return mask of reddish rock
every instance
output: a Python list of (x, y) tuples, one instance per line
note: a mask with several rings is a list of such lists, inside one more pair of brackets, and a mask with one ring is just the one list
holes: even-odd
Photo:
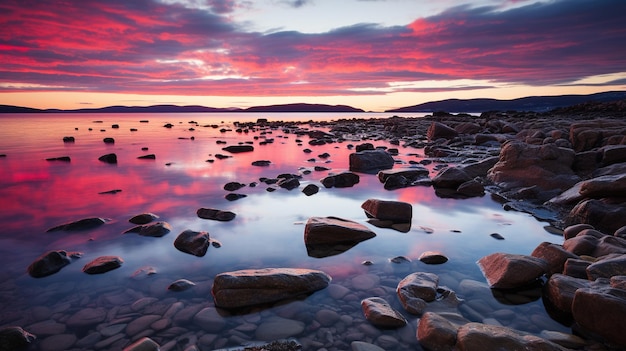
[(83, 267), (83, 272), (90, 274), (100, 274), (119, 268), (124, 263), (123, 259), (117, 256), (101, 256), (88, 263)]
[(374, 325), (381, 328), (388, 328), (390, 329), (403, 327), (408, 323), (401, 313), (392, 308), (386, 300), (378, 297), (373, 297), (362, 300), (361, 303), (362, 309), (367, 320)]
[(451, 139), (458, 136), (459, 133), (454, 129), (442, 123), (438, 122), (433, 122), (428, 129), (426, 136), (429, 141), (433, 141), (441, 138), (446, 139)]
[(388, 201), (376, 199), (368, 199), (360, 206), (364, 210), (367, 216), (371, 218), (376, 218), (382, 220), (389, 220), (395, 222), (411, 222), (412, 216), (412, 205), (406, 202), (394, 201)]
[(548, 270), (548, 264), (543, 260), (530, 256), (501, 253), (495, 253), (484, 257), (479, 260), (478, 264), (487, 280), (489, 287), (507, 289), (516, 288), (531, 284)]
[(581, 288), (576, 291), (572, 305), (572, 311), (574, 319), (581, 327), (603, 337), (608, 341), (620, 347), (626, 347), (626, 333), (624, 333), (624, 321), (626, 321), (626, 291), (607, 287), (603, 289), (597, 288)]
[(455, 346), (457, 341), (457, 334), (459, 327), (470, 322), (459, 314), (426, 312), (419, 320), (416, 335), (419, 342), (425, 349), (432, 351), (449, 351), (458, 350)]
[(543, 242), (535, 248), (531, 254), (531, 256), (539, 258), (547, 262), (549, 267), (547, 273), (549, 275), (562, 272), (566, 261), (571, 258), (576, 260), (578, 256), (567, 251), (560, 245), (552, 243), (547, 242)]

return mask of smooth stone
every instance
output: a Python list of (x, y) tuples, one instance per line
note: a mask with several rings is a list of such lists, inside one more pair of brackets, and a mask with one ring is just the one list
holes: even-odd
[(206, 331), (210, 333), (216, 333), (220, 331), (226, 324), (226, 320), (218, 312), (215, 308), (211, 307), (206, 307), (198, 312), (193, 318), (193, 322), (201, 328)]
[(230, 211), (225, 211), (216, 209), (206, 208), (201, 208), (197, 210), (197, 216), (200, 218), (221, 221), (229, 221), (233, 220), (236, 216), (236, 214)]
[(308, 196), (311, 196), (319, 192), (319, 186), (318, 186), (314, 184), (307, 184), (302, 190), (303, 193)]
[(70, 349), (77, 341), (77, 337), (73, 334), (59, 334), (57, 335), (53, 335), (47, 337), (41, 341), (40, 347), (42, 351), (62, 351)]
[(460, 326), (470, 322), (459, 314), (426, 312), (419, 320), (416, 335), (420, 345), (429, 350), (436, 351), (449, 351), (456, 350), (455, 346), (457, 338), (457, 332)]
[(460, 327), (457, 333), (457, 347), (461, 350), (515, 350), (558, 351), (563, 350), (560, 346), (549, 341), (531, 334), (500, 326), (496, 326), (471, 322)]
[(28, 331), (39, 337), (43, 336), (52, 335), (63, 334), (66, 330), (66, 325), (62, 323), (59, 323), (51, 319), (49, 319), (31, 325), (28, 327)]
[(567, 251), (560, 245), (552, 243), (546, 242), (542, 242), (535, 248), (531, 254), (531, 256), (536, 257), (542, 259), (547, 263), (549, 268), (547, 273), (549, 275), (563, 272), (564, 267), (565, 263), (568, 259), (576, 259), (579, 257)]
[(191, 230), (185, 230), (178, 235), (174, 242), (174, 247), (180, 251), (186, 253), (199, 257), (203, 257), (206, 253), (208, 248), (210, 245), (210, 240), (209, 233), (204, 231), (199, 232)]
[(85, 308), (77, 312), (68, 318), (66, 325), (71, 328), (81, 328), (90, 326), (101, 323), (105, 320), (107, 315), (107, 311), (103, 308), (99, 307), (100, 308)]
[(4, 351), (14, 351), (24, 350), (28, 349), (31, 344), (36, 340), (36, 336), (26, 331), (20, 327), (14, 326), (7, 327), (0, 328), (0, 344)]
[(419, 298), (427, 302), (433, 301), (436, 299), (438, 283), (439, 283), (439, 278), (435, 273), (415, 272), (404, 277), (398, 284), (396, 290), (398, 293), (402, 290), (407, 292), (412, 297)]
[(380, 220), (389, 220), (393, 222), (411, 222), (412, 218), (412, 205), (406, 202), (381, 200), (377, 199), (368, 199), (360, 206), (364, 210), (367, 216), (372, 218), (376, 218)]
[(361, 341), (352, 341), (350, 345), (352, 351), (384, 351), (386, 350), (382, 348), (373, 344)]
[(114, 153), (110, 153), (100, 156), (98, 159), (99, 161), (111, 164), (117, 164), (117, 155)]
[(364, 241), (377, 235), (365, 226), (356, 222), (336, 217), (310, 217), (305, 225), (304, 236), (305, 244), (319, 244), (336, 243), (344, 241)]
[(347, 294), (351, 292), (351, 290), (347, 288), (342, 285), (336, 284), (330, 284), (327, 289), (330, 296), (335, 299), (340, 299), (347, 295)]
[(139, 225), (125, 231), (124, 234), (129, 233), (136, 233), (141, 236), (156, 237), (161, 237), (167, 234), (171, 231), (171, 227), (168, 222), (160, 221), (158, 222), (151, 223), (144, 225)]
[(156, 155), (154, 154), (145, 154), (147, 155), (142, 155), (137, 157), (137, 159), (143, 159), (154, 160), (156, 159)]
[(159, 351), (160, 349), (160, 345), (153, 340), (147, 337), (143, 337), (127, 347), (124, 348), (123, 351)]
[(349, 154), (349, 167), (350, 171), (375, 173), (381, 170), (392, 168), (395, 162), (392, 156), (386, 150), (375, 149), (377, 150), (364, 150)]
[(254, 335), (258, 340), (265, 341), (270, 341), (289, 338), (296, 336), (303, 332), (305, 328), (305, 324), (303, 322), (295, 320), (278, 317), (274, 317), (262, 322), (257, 328)]
[(100, 226), (107, 222), (101, 218), (94, 217), (92, 218), (87, 218), (67, 223), (62, 224), (51, 228), (47, 230), (47, 232), (60, 231), (79, 231), (93, 229)]
[(226, 151), (231, 153), (235, 153), (250, 152), (254, 151), (254, 147), (251, 145), (233, 145), (222, 148), (223, 151)]
[(585, 340), (578, 336), (566, 333), (548, 330), (544, 330), (538, 335), (542, 338), (564, 347), (568, 349), (580, 350), (589, 344)]
[(588, 278), (591, 280), (595, 280), (599, 278), (610, 278), (616, 276), (626, 275), (626, 254), (621, 255), (608, 255), (593, 263), (586, 268)]
[(27, 270), (30, 276), (37, 278), (45, 277), (53, 274), (59, 271), (64, 267), (71, 263), (71, 260), (68, 256), (66, 251), (62, 250), (55, 251), (50, 251), (42, 255), (30, 264)]
[(326, 309), (322, 309), (318, 311), (317, 311), (315, 315), (316, 320), (324, 327), (329, 327), (333, 325), (339, 320), (341, 316), (336, 312), (332, 310)]
[(187, 290), (196, 285), (196, 284), (186, 279), (179, 279), (170, 284), (167, 288), (169, 290), (178, 292)]
[(587, 288), (591, 286), (591, 282), (585, 279), (581, 279), (559, 274), (553, 274), (547, 282), (544, 294), (547, 300), (560, 311), (571, 315), (573, 301), (576, 291), (581, 288)]
[(90, 274), (100, 274), (119, 268), (124, 263), (123, 259), (117, 256), (102, 256), (97, 258), (86, 264), (83, 268), (83, 272)]
[(144, 214), (140, 214), (136, 215), (129, 219), (129, 222), (135, 224), (140, 225), (147, 224), (153, 221), (154, 220), (159, 218), (160, 217), (152, 213), (142, 213)]
[(607, 286), (603, 287), (581, 288), (576, 290), (572, 304), (572, 314), (576, 323), (586, 330), (590, 331), (603, 337), (610, 343), (614, 344), (622, 348), (626, 347), (626, 333), (624, 333), (624, 322), (626, 319), (626, 291)]
[(449, 260), (446, 256), (439, 252), (435, 251), (426, 251), (421, 254), (419, 258), (420, 261), (427, 264), (441, 264), (445, 263)]
[(361, 306), (366, 319), (373, 325), (380, 328), (399, 328), (404, 326), (408, 323), (401, 313), (392, 308), (388, 302), (382, 298), (378, 297), (371, 297), (361, 301)]
[(485, 256), (477, 262), (490, 287), (508, 289), (521, 287), (529, 284), (533, 282), (547, 271), (548, 267), (547, 263), (543, 260), (531, 256), (501, 253), (496, 253)]
[(126, 323), (118, 323), (120, 324), (116, 324), (110, 325), (104, 328), (99, 331), (101, 335), (105, 337), (109, 337), (117, 334), (121, 332), (126, 329), (127, 325)]
[(128, 336), (132, 337), (145, 330), (150, 328), (150, 325), (161, 318), (161, 315), (150, 314), (148, 315), (143, 315), (135, 319), (129, 323), (126, 327), (125, 331)]
[(359, 175), (355, 173), (349, 171), (345, 171), (335, 174), (330, 174), (324, 178), (320, 181), (325, 188), (334, 188), (332, 187), (341, 188), (351, 187), (359, 183), (360, 179)]
[(351, 281), (353, 288), (366, 291), (372, 289), (380, 283), (380, 278), (378, 275), (370, 274), (363, 274), (352, 278)]
[(224, 308), (237, 308), (274, 302), (307, 294), (326, 288), (331, 281), (331, 277), (322, 271), (296, 268), (266, 268), (235, 271), (218, 274), (214, 279), (212, 292), (216, 306)]

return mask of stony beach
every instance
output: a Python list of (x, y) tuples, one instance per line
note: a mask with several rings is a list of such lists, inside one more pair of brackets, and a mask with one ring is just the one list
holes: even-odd
[[(323, 269), (299, 267), (237, 268), (210, 276), (194, 271), (175, 281), (160, 277), (156, 270), (148, 265), (127, 278), (144, 283), (132, 289), (104, 283), (55, 281), (52, 289), (38, 289), (33, 306), (26, 311), (15, 309), (0, 318), (0, 350), (300, 350), (342, 350), (365, 351), (390, 350), (621, 350), (626, 345), (626, 226), (626, 102), (582, 104), (545, 113), (523, 112), (486, 112), (478, 116), (440, 112), (424, 118), (343, 119), (315, 122), (274, 122), (266, 120), (241, 123), (223, 133), (266, 132), (265, 136), (247, 144), (225, 145), (210, 162), (256, 152), (261, 143), (274, 143), (271, 131), (281, 131), (300, 141), (306, 154), (320, 144), (350, 149), (349, 170), (325, 173), (330, 168), (320, 164), (302, 172), (325, 174), (317, 184), (302, 185), (300, 173), (280, 174), (251, 183), (246, 179), (235, 179), (223, 185), (228, 201), (246, 201), (242, 188), (263, 187), (269, 192), (292, 189), (314, 197), (321, 190), (336, 191), (357, 186), (363, 174), (376, 175), (380, 187), (390, 192), (411, 187), (433, 187), (438, 197), (455, 202), (488, 195), (508, 210), (526, 213), (550, 224), (545, 229), (563, 238), (559, 243), (540, 241), (530, 255), (494, 252), (475, 262), (485, 278), (480, 281), (458, 269), (448, 269), (455, 259), (437, 250), (424, 251), (417, 260), (397, 255), (386, 266), (363, 260), (368, 272), (334, 277)], [(386, 228), (402, 233), (409, 231), (414, 214), (410, 202), (371, 198), (360, 205), (369, 225), (338, 217), (312, 216), (303, 222), (301, 235), (310, 258), (332, 257), (376, 236), (372, 228)], [(131, 218), (124, 235), (157, 238), (175, 235), (174, 248), (182, 253), (200, 258), (222, 247), (221, 238), (197, 229), (171, 233), (173, 228), (156, 213), (146, 212)], [(25, 269), (32, 280), (54, 276), (68, 265), (80, 265), (84, 274), (111, 274), (125, 265), (125, 258), (113, 255), (83, 261), (81, 252), (60, 249), (44, 252)], [(109, 219), (88, 217), (46, 228), (49, 233), (86, 232), (107, 224)], [(223, 208), (196, 208), (198, 218), (225, 225), (246, 215)], [(413, 151), (425, 154), (423, 159), (398, 166), (397, 155)], [(99, 161), (115, 165), (118, 155), (108, 152)], [(249, 167), (268, 167), (274, 160), (256, 159)], [(2, 297), (20, 293), (12, 286), (2, 285)], [(489, 304), (479, 296), (493, 295), (496, 302)], [(60, 292), (71, 296), (50, 304)], [(379, 140), (386, 140), (392, 147), (375, 147)], [(142, 159), (154, 160), (160, 156), (146, 152)], [(110, 197), (123, 190), (113, 189), (102, 195)], [(88, 295), (70, 293), (74, 290), (91, 291)], [(70, 162), (58, 157), (48, 162)], [(554, 332), (555, 321), (564, 327)], [(494, 232), (493, 240), (505, 239)], [(516, 306), (516, 312), (501, 306)], [(77, 142), (67, 138), (59, 142)]]

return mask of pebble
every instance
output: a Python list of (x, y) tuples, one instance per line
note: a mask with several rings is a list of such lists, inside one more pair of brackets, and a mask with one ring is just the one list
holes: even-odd
[(144, 315), (134, 320), (127, 325), (126, 330), (126, 334), (131, 337), (149, 328), (150, 324), (160, 319), (162, 317), (158, 315)]
[(355, 277), (351, 280), (352, 285), (355, 289), (362, 290), (367, 290), (371, 289), (379, 284), (380, 280), (379, 276), (371, 274), (363, 274)]
[(62, 351), (70, 349), (77, 341), (77, 337), (73, 334), (57, 334), (59, 335), (54, 335), (47, 337), (41, 341), (40, 347), (42, 351)]
[(269, 341), (293, 337), (303, 332), (305, 326), (303, 322), (279, 317), (273, 317), (261, 323), (256, 330), (255, 336), (258, 340)]
[(206, 307), (198, 312), (193, 318), (193, 322), (200, 327), (206, 331), (211, 333), (215, 332), (219, 332), (226, 324), (225, 319), (219, 314), (215, 308), (211, 307)]

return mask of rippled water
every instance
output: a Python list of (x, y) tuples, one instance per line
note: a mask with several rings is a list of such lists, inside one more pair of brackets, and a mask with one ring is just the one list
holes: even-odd
[[(259, 117), (275, 120), (306, 120), (360, 117), (364, 115), (281, 114), (277, 116), (250, 114), (53, 114), (47, 115), (0, 115), (0, 145), (0, 197), (0, 326), (16, 325), (40, 332), (34, 349), (51, 350), (62, 340), (75, 349), (119, 349), (144, 334), (175, 351), (194, 341), (201, 350), (236, 347), (268, 337), (257, 329), (279, 317), (305, 326), (303, 330), (292, 337), (308, 349), (346, 349), (353, 340), (365, 340), (389, 350), (420, 349), (414, 334), (418, 318), (402, 311), (411, 324), (399, 330), (378, 330), (364, 320), (359, 300), (380, 295), (402, 310), (395, 294), (396, 283), (409, 273), (420, 271), (436, 273), (444, 284), (466, 301), (460, 311), (470, 320), (494, 322), (531, 332), (569, 329), (549, 319), (539, 298), (532, 296), (519, 305), (484, 290), (479, 295), (467, 289), (467, 281), (485, 282), (475, 262), (484, 255), (495, 252), (528, 254), (542, 241), (561, 243), (562, 239), (543, 230), (545, 224), (524, 213), (508, 212), (488, 196), (463, 200), (438, 198), (431, 187), (415, 187), (386, 191), (375, 175), (361, 174), (360, 183), (350, 189), (324, 188), (319, 182), (329, 171), (312, 171), (317, 164), (339, 171), (348, 169), (349, 142), (310, 146), (308, 136), (298, 136), (280, 129), (235, 133), (234, 121), (254, 121)], [(239, 315), (224, 314), (225, 324), (217, 331), (208, 331), (188, 320), (173, 321), (130, 335), (123, 330), (110, 336), (101, 329), (127, 324), (144, 315), (163, 315), (172, 305), (199, 308), (214, 306), (210, 291), (213, 277), (220, 272), (264, 267), (292, 267), (320, 269), (333, 276), (332, 283), (350, 289), (342, 297), (323, 289), (303, 300)], [(341, 254), (323, 258), (309, 257), (303, 240), (304, 223), (312, 216), (335, 216), (359, 222), (369, 227), (378, 235)], [(413, 204), (412, 229), (406, 233), (370, 226), (360, 205), (369, 198), (403, 201)], [(27, 274), (26, 267), (47, 250), (81, 251), (84, 256), (50, 277), (35, 279)], [(203, 258), (176, 251), (172, 241), (185, 229), (209, 232), (223, 246), (210, 248)], [(173, 227), (172, 232), (160, 239), (120, 233), (134, 226), (127, 219), (144, 212), (153, 212)], [(87, 328), (72, 328), (66, 324), (68, 317), (85, 308), (103, 308), (107, 313), (106, 321)], [(102, 255), (118, 255), (125, 261), (121, 268), (99, 275), (87, 275), (81, 271), (84, 264)], [(304, 172), (299, 189), (268, 192), (259, 177), (273, 178), (282, 173)], [(109, 222), (93, 230), (73, 232), (46, 232), (47, 228), (86, 217), (105, 217)], [(235, 212), (237, 216), (232, 222), (217, 222), (198, 218), (195, 211), (202, 206)], [(221, 160), (215, 157), (224, 146), (251, 141), (255, 152), (236, 154)], [(235, 201), (226, 201), (223, 186), (230, 181), (259, 184), (235, 191), (248, 196)], [(424, 150), (400, 147), (397, 167), (408, 167), (408, 162), (422, 160)], [(442, 251), (450, 260), (443, 265), (427, 265), (417, 260), (422, 251)], [(177, 293), (166, 290), (171, 282), (182, 277), (198, 284), (188, 291)], [(320, 325), (318, 310), (331, 310), (343, 317), (330, 325)], [(139, 279), (131, 277), (140, 267), (152, 266), (158, 273)], [(300, 191), (309, 183), (320, 185), (320, 192), (310, 197)], [(98, 161), (99, 155), (117, 153), (117, 166)], [(254, 160), (271, 160), (270, 167), (250, 166)], [(405, 256), (412, 261), (399, 264), (388, 261), (395, 256)], [(71, 156), (71, 162), (46, 161), (45, 158)], [(131, 307), (145, 297), (150, 304), (145, 309)], [(376, 146), (395, 147), (382, 140), (367, 140)], [(156, 154), (156, 160), (136, 159), (143, 154)], [(63, 143), (63, 136), (75, 136), (75, 143)], [(115, 144), (104, 144), (103, 137), (114, 137)], [(500, 233), (506, 240), (495, 240), (490, 233)], [(113, 189), (123, 190), (114, 194), (98, 194)], [(315, 126), (302, 124), (301, 128), (322, 129)], [(264, 145), (260, 142), (273, 138), (275, 142)], [(375, 263), (369, 267), (361, 263), (366, 260)], [(162, 127), (168, 122), (174, 125), (171, 129)], [(330, 158), (318, 157), (326, 151)]]

